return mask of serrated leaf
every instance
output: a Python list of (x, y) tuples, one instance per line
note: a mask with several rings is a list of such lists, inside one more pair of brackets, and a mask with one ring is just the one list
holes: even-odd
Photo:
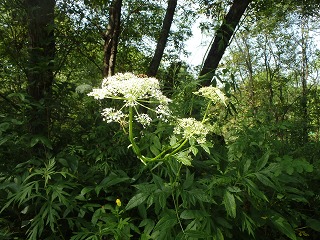
[(207, 144), (200, 144), (200, 145), (205, 151), (206, 152), (209, 154), (210, 154), (210, 150)]
[(264, 168), (266, 165), (268, 161), (270, 156), (270, 152), (268, 151), (257, 161), (256, 170), (255, 168), (256, 172), (257, 172)]
[(128, 210), (133, 208), (141, 204), (148, 198), (148, 194), (144, 193), (138, 193), (138, 194), (131, 198), (126, 206), (126, 208), (124, 209)]
[(271, 220), (274, 225), (278, 230), (284, 234), (289, 238), (292, 240), (296, 240), (297, 239), (293, 228), (292, 227), (285, 219), (279, 216), (275, 216), (277, 217), (272, 217)]
[(154, 146), (159, 150), (161, 150), (161, 144), (159, 139), (157, 135), (153, 135), (152, 140)]
[(266, 176), (264, 174), (258, 173), (256, 173), (254, 174), (261, 183), (274, 189), (278, 189), (277, 188), (273, 182)]
[(250, 166), (251, 166), (251, 160), (249, 159), (247, 159), (244, 165), (243, 170), (243, 174), (247, 174), (248, 171)]
[(191, 152), (192, 152), (194, 156), (196, 156), (198, 152), (198, 148), (194, 146), (190, 146), (190, 148), (189, 148)]
[(160, 154), (160, 152), (158, 148), (154, 145), (151, 145), (150, 148), (150, 150), (152, 153), (153, 154), (156, 156)]
[(220, 229), (218, 228), (217, 228), (213, 236), (213, 240), (224, 240), (224, 237)]
[(183, 164), (187, 166), (191, 166), (191, 163), (192, 159), (188, 154), (187, 152), (180, 152), (176, 154), (175, 153), (174, 157), (177, 161), (182, 163)]
[(174, 227), (177, 222), (177, 217), (175, 215), (171, 214), (167, 214), (159, 220), (155, 227), (153, 231), (155, 232), (159, 230), (161, 231), (165, 231)]
[(173, 147), (177, 142), (177, 138), (175, 136), (171, 136), (170, 141), (170, 146)]
[(187, 168), (186, 177), (186, 178), (184, 182), (183, 183), (183, 189), (187, 189), (193, 184), (194, 180), (194, 174), (190, 174), (190, 172)]
[(245, 184), (248, 188), (248, 190), (258, 197), (268, 202), (268, 200), (264, 193), (260, 191), (254, 182), (253, 182), (249, 179), (245, 178), (244, 181), (247, 183)]
[(236, 216), (236, 205), (234, 195), (232, 194), (228, 191), (226, 191), (224, 195), (223, 202), (225, 206), (227, 212), (229, 216), (231, 216), (233, 218), (237, 217)]

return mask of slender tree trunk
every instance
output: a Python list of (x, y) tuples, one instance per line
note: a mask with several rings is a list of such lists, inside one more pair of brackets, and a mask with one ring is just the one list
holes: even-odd
[(27, 91), (31, 98), (32, 104), (29, 113), (29, 123), (30, 133), (34, 135), (41, 135), (48, 136), (49, 132), (50, 118), (50, 105), (52, 85), (54, 76), (53, 73), (55, 48), (54, 27), (54, 14), (55, 0), (24, 0), (24, 4), (27, 14), (28, 32), (29, 38), (28, 43), (29, 47), (28, 50), (27, 87)]
[(115, 71), (117, 48), (119, 40), (120, 30), (121, 16), (122, 0), (113, 0), (109, 10), (109, 22), (106, 33), (105, 32), (104, 39), (104, 49), (103, 72), (103, 76), (105, 77), (114, 75)]
[[(225, 17), (222, 24), (215, 34), (213, 42), (200, 72), (200, 77), (203, 81), (203, 85), (207, 86), (211, 84), (212, 77), (213, 77), (220, 61), (223, 55), (236, 28), (239, 23), (241, 18), (248, 6), (252, 0), (234, 0), (232, 5), (229, 11)], [(213, 83), (214, 85), (217, 83)]]
[(301, 83), (302, 87), (301, 100), (302, 122), (302, 137), (301, 139), (303, 144), (308, 142), (308, 125), (309, 119), (308, 115), (307, 102), (308, 98), (307, 95), (308, 91), (307, 87), (308, 69), (307, 48), (307, 39), (308, 35), (307, 28), (308, 20), (307, 22), (307, 17), (302, 14), (301, 33), (301, 52), (302, 56), (301, 57)]
[(174, 15), (177, 4), (177, 0), (168, 0), (168, 5), (163, 23), (163, 24), (160, 36), (158, 40), (156, 49), (148, 70), (147, 73), (148, 76), (154, 76), (157, 74), (160, 64), (164, 51), (168, 38)]

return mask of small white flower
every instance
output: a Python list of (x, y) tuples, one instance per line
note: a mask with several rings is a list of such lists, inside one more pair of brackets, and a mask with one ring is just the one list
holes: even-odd
[(214, 102), (218, 102), (221, 101), (225, 106), (226, 104), (226, 97), (222, 91), (219, 88), (211, 86), (206, 86), (208, 87), (204, 87), (200, 88), (197, 92), (194, 92), (194, 94), (202, 96), (211, 100)]
[(199, 144), (205, 143), (206, 141), (206, 136), (211, 130), (209, 126), (193, 118), (181, 118), (183, 119), (178, 119), (177, 125), (175, 126), (174, 131), (175, 134), (182, 135), (184, 138), (189, 139), (193, 137), (194, 137)]
[(168, 119), (172, 114), (172, 113), (168, 106), (166, 105), (158, 105), (156, 108), (157, 117), (162, 120), (167, 121)]
[[(161, 91), (159, 82), (156, 78), (148, 77), (139, 77), (131, 73), (118, 73), (118, 74), (103, 79), (102, 84), (100, 89), (94, 89), (87, 95), (92, 96), (96, 99), (105, 99), (105, 98), (121, 100), (124, 101), (124, 107), (134, 107), (138, 105), (144, 107), (146, 103), (159, 104), (154, 111), (156, 112), (158, 117), (162, 119), (166, 119), (172, 113), (169, 109), (168, 105), (171, 100), (164, 95)], [(123, 113), (114, 109), (111, 112), (110, 108), (107, 112), (106, 108), (102, 114), (107, 122), (118, 121), (123, 117)], [(137, 118), (142, 120), (141, 116), (137, 116), (136, 120)], [(147, 123), (145, 118), (145, 123)]]
[(120, 122), (125, 118), (125, 114), (122, 111), (114, 109), (115, 108), (104, 108), (102, 112), (103, 120), (107, 122), (107, 123), (114, 122)]
[(150, 115), (144, 114), (140, 114), (136, 116), (135, 117), (136, 121), (143, 125), (144, 127), (149, 126), (152, 120), (149, 116)]

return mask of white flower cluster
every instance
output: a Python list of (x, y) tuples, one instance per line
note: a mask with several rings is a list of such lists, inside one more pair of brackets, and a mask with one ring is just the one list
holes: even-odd
[(208, 87), (204, 87), (200, 88), (197, 92), (194, 92), (194, 94), (202, 96), (211, 100), (216, 103), (217, 102), (221, 101), (225, 106), (226, 104), (226, 97), (222, 91), (219, 88), (211, 86), (206, 86)]
[(205, 143), (206, 141), (206, 136), (211, 130), (210, 126), (207, 125), (193, 118), (183, 118), (178, 120), (177, 124), (174, 129), (174, 133), (179, 135), (181, 134), (184, 138), (189, 139), (193, 137), (194, 137), (199, 144)]
[(135, 120), (145, 126), (150, 124), (152, 119), (146, 114), (139, 114), (136, 106), (147, 107), (146, 104), (150, 103), (158, 105), (154, 112), (156, 112), (159, 118), (167, 117), (171, 115), (168, 105), (171, 100), (161, 93), (159, 81), (155, 78), (149, 77), (141, 77), (137, 76), (132, 73), (119, 73), (113, 76), (108, 77), (103, 80), (101, 88), (92, 90), (88, 95), (92, 96), (96, 99), (105, 99), (105, 98), (122, 100), (125, 103), (121, 110), (117, 110), (113, 108), (105, 108), (102, 114), (107, 122), (119, 122), (122, 118), (126, 116), (122, 111), (126, 107), (134, 107), (136, 116), (135, 115)]
[(149, 116), (150, 115), (146, 114), (142, 113), (144, 114), (140, 114), (136, 116), (135, 117), (136, 121), (143, 125), (145, 127), (149, 125), (150, 125), (150, 124), (152, 120)]
[(119, 123), (126, 117), (124, 113), (122, 111), (114, 109), (115, 108), (104, 108), (101, 114), (103, 116), (103, 120), (107, 122), (107, 123), (114, 122), (119, 122)]

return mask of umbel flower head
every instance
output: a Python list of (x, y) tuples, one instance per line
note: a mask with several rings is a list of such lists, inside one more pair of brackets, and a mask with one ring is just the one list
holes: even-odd
[(159, 81), (155, 78), (149, 77), (139, 77), (131, 73), (117, 73), (116, 75), (105, 78), (102, 82), (101, 88), (92, 90), (88, 95), (92, 96), (96, 99), (114, 99), (121, 100), (125, 103), (119, 110), (112, 108), (107, 108), (103, 110), (102, 115), (107, 122), (121, 122), (127, 115), (123, 112), (126, 107), (134, 107), (136, 115), (135, 120), (146, 126), (153, 120), (146, 114), (139, 114), (138, 111), (137, 106), (144, 107), (150, 109), (145, 105), (149, 103), (157, 104), (157, 108), (153, 110), (157, 115), (162, 117), (171, 115), (168, 106), (168, 104), (171, 100), (161, 93)]
[(174, 131), (175, 134), (182, 135), (184, 139), (189, 139), (193, 138), (200, 144), (202, 144), (206, 142), (206, 136), (211, 130), (210, 126), (205, 124), (204, 123), (193, 118), (181, 118), (183, 119), (178, 119), (177, 125), (175, 126)]
[(202, 96), (216, 103), (217, 102), (221, 101), (225, 106), (226, 104), (226, 97), (222, 91), (219, 88), (211, 86), (201, 87), (197, 92), (194, 92), (194, 94)]

